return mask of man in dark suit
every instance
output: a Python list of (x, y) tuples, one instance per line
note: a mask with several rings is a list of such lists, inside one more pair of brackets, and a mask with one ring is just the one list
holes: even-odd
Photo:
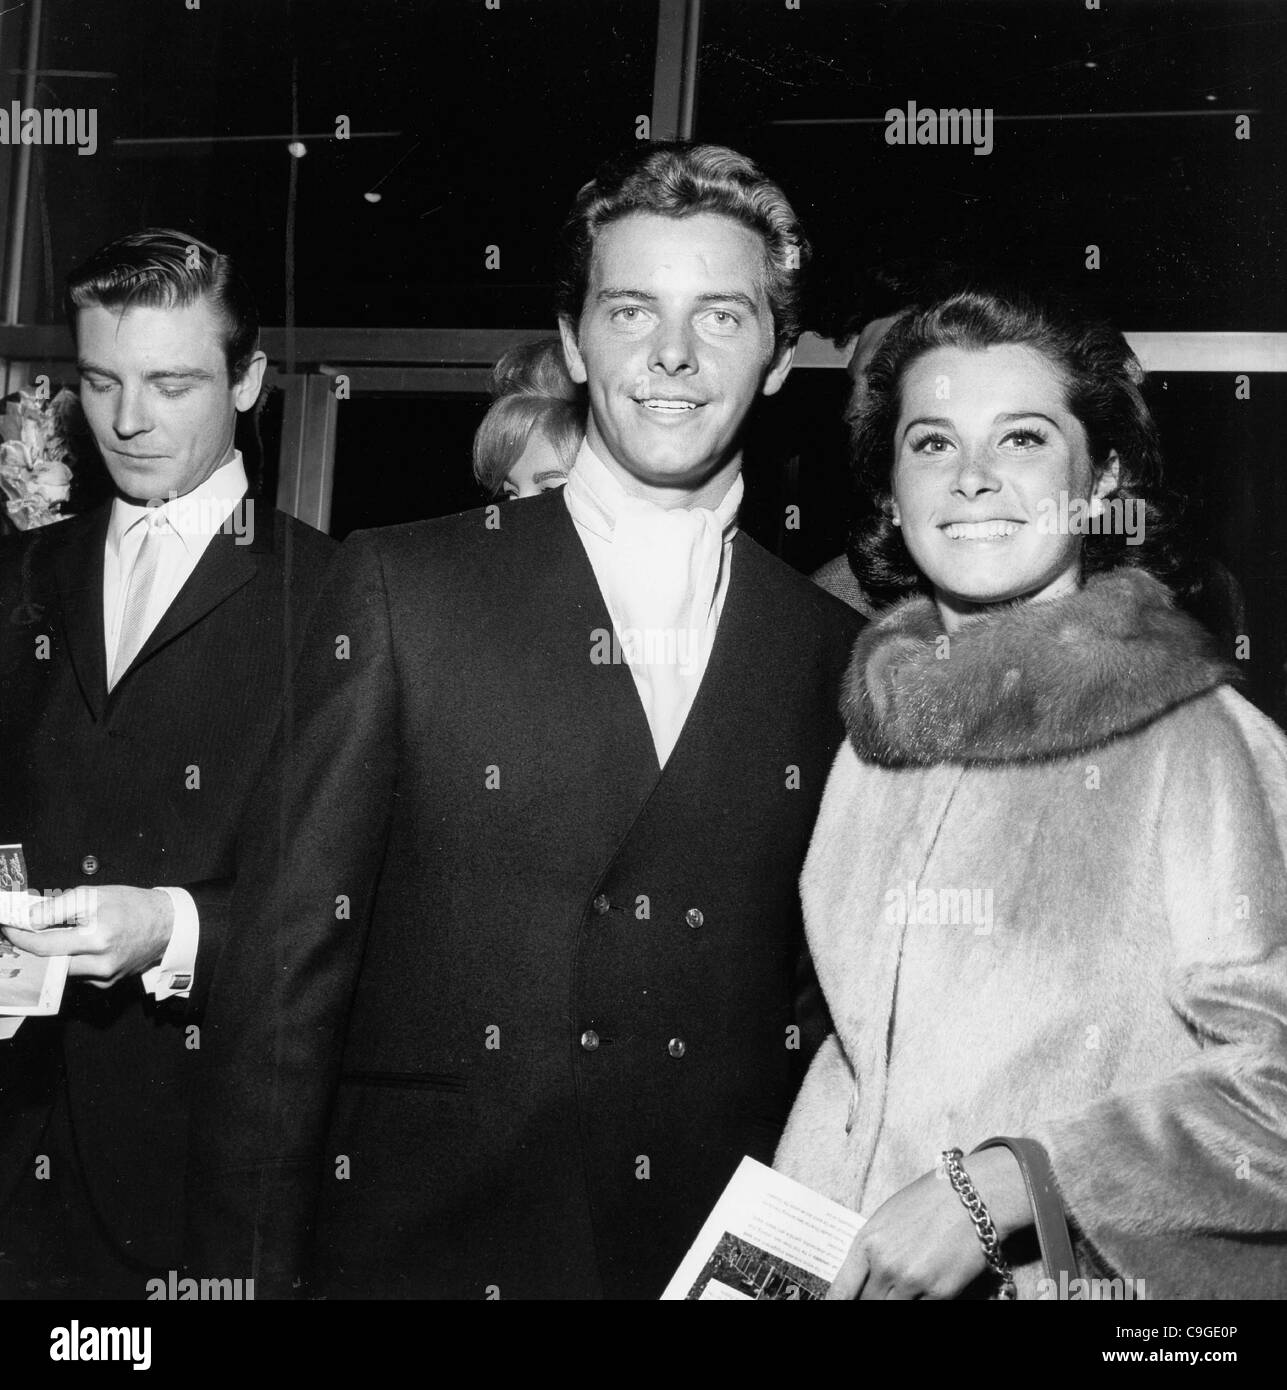
[(840, 729), (837, 687), (858, 619), (737, 530), (741, 432), (754, 399), (782, 385), (798, 331), (799, 226), (783, 194), (744, 157), (717, 147), (654, 146), (606, 169), (580, 194), (567, 227), (561, 326), (570, 373), (589, 388), (588, 435), (564, 490), (519, 503), (350, 537), (319, 605), (293, 683), (294, 728), (278, 749), (247, 829), (254, 864), (238, 882), (232, 933), (215, 979), (194, 1142), (192, 1275), (255, 1278), (257, 1297), (289, 1293), (310, 1272), (315, 1293), (362, 1297), (657, 1297), (743, 1153), (769, 1161), (802, 1069), (792, 987), (802, 942), (796, 882)]
[(332, 541), (251, 498), (233, 432), (237, 416), (255, 406), (265, 367), (253, 301), (228, 258), (183, 233), (149, 229), (104, 247), (69, 278), (68, 303), (78, 354), (84, 412), (115, 488), (115, 499), (86, 514), (0, 544), (0, 842), (23, 844), (32, 887), (64, 891), (35, 909), (34, 930), (4, 929), (10, 942), (38, 955), (70, 955), (69, 978), (59, 1017), (27, 1019), (0, 1051), (0, 1290), (9, 1295), (144, 1297), (148, 1278), (177, 1267), (189, 1089), (201, 1037), (203, 1000), (226, 927), (234, 829), (277, 722), (288, 650), (318, 589)]

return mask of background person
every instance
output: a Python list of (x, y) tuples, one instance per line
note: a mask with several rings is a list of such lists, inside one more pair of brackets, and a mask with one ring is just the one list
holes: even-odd
[(228, 919), (234, 829), (278, 718), (288, 648), (320, 583), (333, 542), (250, 495), (233, 427), (259, 396), (265, 362), (253, 298), (229, 258), (184, 232), (147, 228), (96, 251), (67, 281), (67, 305), (77, 347), (83, 409), (115, 488), (114, 498), (80, 516), (0, 542), (0, 842), (23, 844), (32, 887), (76, 891), (38, 907), (48, 930), (3, 929), (10, 941), (35, 954), (70, 954), (70, 978), (58, 1018), (28, 1018), (0, 1053), (0, 1288), (6, 1296), (143, 1297), (148, 1276), (177, 1268), (190, 1085), (208, 987)]
[[(966, 285), (976, 273), (952, 261), (915, 258), (905, 258), (878, 265), (860, 277), (854, 298), (842, 314), (825, 326), (836, 347), (850, 352), (846, 370), (850, 383), (844, 418), (849, 422), (859, 413), (866, 396), (866, 370), (886, 333), (902, 313), (942, 298)], [(811, 575), (814, 581), (866, 617), (873, 615), (873, 602), (862, 590), (848, 554), (843, 552), (822, 565)]]
[(569, 376), (560, 339), (554, 336), (507, 350), (493, 368), (492, 402), (472, 443), (474, 475), (489, 496), (504, 495), (509, 500), (531, 496), (565, 483), (585, 433), (585, 395)]

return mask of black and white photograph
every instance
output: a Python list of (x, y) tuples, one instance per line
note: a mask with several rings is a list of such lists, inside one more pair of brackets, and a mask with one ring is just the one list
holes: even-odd
[[(955, 1302), (937, 1338), (909, 1312), (862, 1323), (861, 1338), (1037, 1368), (1057, 1344), (1069, 1370), (1114, 1363), (1275, 1365), (1272, 1305), (1287, 1299), (1287, 129), (1287, 6), (1280, 0), (26, 0), (0, 4), (0, 846), (22, 848), (0, 918), (0, 1291), (35, 1369), (79, 1359), (171, 1375), (201, 1342), (234, 1367), (241, 1335), (287, 1336), (322, 1370), (339, 1303), (352, 1345), (418, 1346), (447, 1302), (658, 1302), (746, 1159), (854, 1215), (831, 1270), (795, 1295), (728, 1236), (725, 1301)], [(1101, 1304), (1055, 1324), (966, 1306), (1005, 1300)]]

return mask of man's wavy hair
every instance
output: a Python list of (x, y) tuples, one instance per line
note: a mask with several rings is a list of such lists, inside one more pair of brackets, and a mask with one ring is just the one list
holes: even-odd
[(207, 300), (224, 325), (224, 347), (230, 386), (243, 378), (259, 346), (259, 315), (251, 290), (230, 258), (187, 232), (153, 227), (130, 233), (97, 250), (68, 276), (63, 305), (74, 335), (78, 310), (98, 305), (120, 313), (134, 307), (185, 308), (200, 299)]
[(880, 607), (928, 587), (891, 518), (892, 475), (903, 382), (913, 362), (942, 346), (974, 351), (1002, 345), (1021, 345), (1045, 356), (1063, 380), (1067, 406), (1085, 430), (1091, 461), (1098, 474), (1115, 450), (1120, 464), (1119, 483), (1109, 497), (1143, 502), (1143, 542), (1129, 546), (1123, 534), (1084, 535), (1081, 566), (1085, 575), (1125, 565), (1140, 567), (1179, 591), (1187, 584), (1172, 519), (1179, 500), (1164, 490), (1162, 453), (1158, 430), (1141, 391), (1145, 373), (1122, 335), (1107, 322), (1088, 318), (1069, 301), (1056, 297), (1042, 299), (1018, 290), (969, 289), (904, 314), (889, 329), (867, 369), (868, 394), (862, 408), (850, 419), (854, 474), (858, 492), (872, 501), (873, 513), (857, 521), (849, 546), (850, 563), (865, 592)]
[(584, 306), (595, 239), (604, 226), (635, 213), (681, 218), (706, 213), (729, 217), (762, 237), (765, 248), (764, 288), (772, 311), (776, 351), (796, 342), (802, 330), (803, 273), (810, 251), (800, 223), (783, 191), (747, 157), (721, 145), (660, 142), (635, 149), (602, 166), (595, 178), (581, 189), (562, 228), (557, 310), (576, 329)]

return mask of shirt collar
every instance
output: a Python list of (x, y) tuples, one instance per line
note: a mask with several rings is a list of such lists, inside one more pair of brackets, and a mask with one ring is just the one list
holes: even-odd
[[(617, 516), (624, 505), (662, 509), (656, 504), (630, 494), (592, 448), (587, 437), (583, 439), (564, 491), (567, 504), (574, 517), (600, 538), (611, 542)], [(740, 471), (723, 497), (714, 508), (689, 508), (694, 512), (710, 512), (719, 524), (725, 544), (729, 542), (737, 531), (737, 513), (745, 489)]]
[(248, 480), (240, 451), (234, 449), (229, 459), (197, 487), (182, 496), (171, 498), (159, 505), (141, 505), (119, 497), (114, 501), (108, 529), (108, 546), (118, 553), (122, 539), (139, 521), (161, 514), (190, 553), (197, 537), (208, 538), (220, 531), (248, 490)]

